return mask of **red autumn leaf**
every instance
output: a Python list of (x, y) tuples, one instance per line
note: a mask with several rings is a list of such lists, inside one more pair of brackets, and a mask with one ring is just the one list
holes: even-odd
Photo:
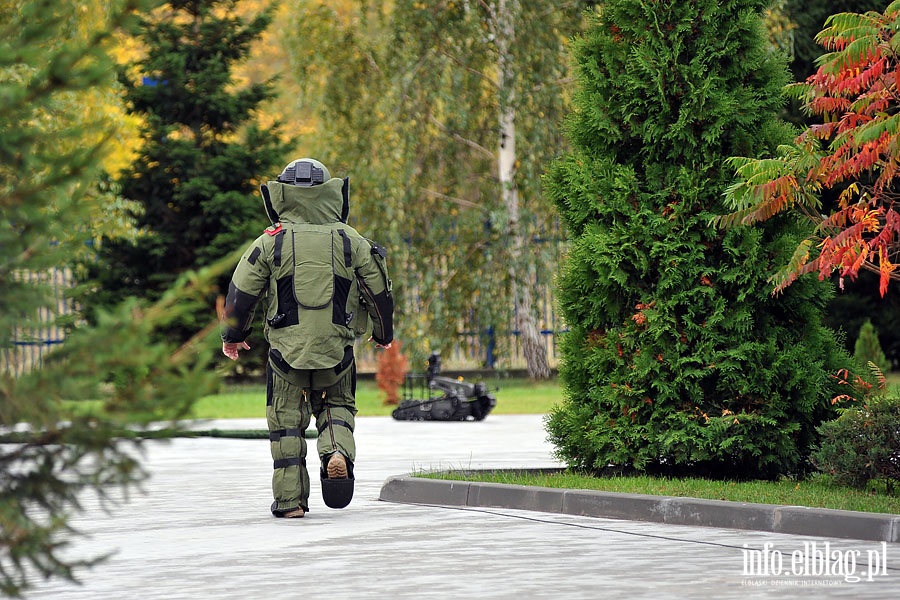
[[(799, 135), (792, 146), (780, 148), (777, 158), (732, 159), (739, 179), (727, 192), (736, 212), (715, 219), (723, 227), (754, 224), (796, 207), (818, 223), (814, 233), (802, 241), (792, 262), (773, 278), (776, 293), (804, 274), (817, 271), (822, 279), (835, 272), (854, 278), (862, 268), (879, 273), (879, 291), (884, 296), (891, 280), (900, 280), (896, 265), (900, 263), (900, 217), (893, 209), (900, 172), (900, 94), (896, 93), (900, 59), (894, 50), (899, 44), (900, 3), (894, 2), (881, 14), (872, 11), (865, 14), (843, 13), (831, 16), (816, 41), (829, 53), (821, 57), (819, 70), (804, 82), (791, 85), (809, 112), (823, 119)], [(828, 188), (840, 192), (839, 205), (829, 214), (819, 214), (819, 197)], [(818, 255), (796, 260), (802, 248), (819, 248)]]

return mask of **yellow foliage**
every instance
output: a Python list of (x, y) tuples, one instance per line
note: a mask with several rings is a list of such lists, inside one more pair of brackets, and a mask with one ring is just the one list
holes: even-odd
[(772, 48), (777, 49), (785, 53), (788, 57), (793, 57), (794, 52), (793, 45), (793, 31), (797, 28), (796, 24), (791, 21), (786, 12), (786, 0), (776, 0), (764, 14), (764, 22), (769, 38), (769, 42)]
[[(106, 172), (115, 173), (131, 162), (139, 145), (140, 119), (126, 115), (115, 79), (111, 73), (107, 83), (82, 92), (61, 94), (58, 105), (58, 114), (39, 115), (39, 121), (44, 123), (50, 129), (62, 126), (71, 131), (85, 131), (81, 139), (60, 141), (61, 147), (96, 147), (103, 139), (107, 139), (101, 163)], [(103, 0), (83, 0), (71, 8), (64, 39), (57, 39), (55, 43), (70, 41), (86, 43), (98, 33), (107, 30), (110, 13), (109, 3)], [(121, 48), (125, 38), (119, 37), (110, 42), (106, 49), (113, 58), (125, 57)], [(24, 2), (6, 0), (0, 2), (0, 15), (18, 11)]]

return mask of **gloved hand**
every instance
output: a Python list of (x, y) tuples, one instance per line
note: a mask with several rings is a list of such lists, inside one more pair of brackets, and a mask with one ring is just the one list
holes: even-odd
[(239, 352), (241, 349), (248, 350), (251, 348), (245, 341), (238, 343), (231, 343), (223, 342), (222, 350), (224, 355), (233, 360), (237, 360), (239, 356)]
[[(385, 345), (382, 345), (376, 342), (376, 347), (378, 348), (387, 349), (391, 348), (392, 344), (392, 341)], [(373, 337), (369, 337), (368, 341), (373, 341)]]

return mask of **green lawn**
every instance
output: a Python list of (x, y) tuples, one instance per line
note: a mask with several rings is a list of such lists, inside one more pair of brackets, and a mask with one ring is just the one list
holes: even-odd
[[(532, 382), (524, 379), (492, 378), (484, 381), (497, 398), (497, 405), (492, 414), (545, 414), (563, 398), (559, 381)], [(265, 385), (253, 385), (227, 386), (219, 394), (202, 398), (195, 404), (194, 413), (195, 418), (252, 418), (265, 416)], [(389, 416), (394, 407), (383, 404), (384, 394), (379, 390), (375, 381), (366, 379), (358, 382), (357, 405), (360, 416)], [(890, 390), (900, 393), (900, 371), (886, 375)]]
[[(497, 398), (497, 405), (491, 414), (544, 414), (562, 398), (558, 380), (546, 382), (534, 382), (518, 379), (487, 379), (483, 381)], [(229, 386), (216, 395), (202, 398), (194, 405), (194, 417), (204, 419), (253, 418), (265, 416), (265, 385), (251, 385)], [(357, 390), (357, 406), (360, 416), (389, 416), (394, 407), (384, 404), (384, 395), (373, 380), (359, 380)]]
[[(553, 475), (538, 475), (510, 472), (466, 474), (452, 473), (428, 476), (458, 479), (464, 477), (471, 479), (513, 484), (677, 496), (773, 504), (783, 504), (885, 513), (900, 514), (900, 497), (888, 495), (877, 489), (862, 491), (835, 485), (825, 476), (815, 475), (801, 482), (786, 480), (775, 482), (760, 481), (742, 482), (714, 481), (699, 479), (675, 479), (640, 476), (618, 477), (592, 477), (569, 473)], [(497, 398), (497, 405), (492, 414), (545, 414), (563, 398), (558, 380), (535, 382), (519, 379), (489, 379), (484, 381)], [(194, 414), (195, 418), (253, 418), (265, 416), (265, 385), (243, 385), (226, 387), (220, 394), (203, 398), (195, 405)], [(384, 405), (383, 394), (373, 380), (359, 380), (357, 392), (357, 404), (360, 416), (390, 416), (393, 407)], [(890, 374), (889, 382), (895, 391), (900, 385), (900, 374)]]

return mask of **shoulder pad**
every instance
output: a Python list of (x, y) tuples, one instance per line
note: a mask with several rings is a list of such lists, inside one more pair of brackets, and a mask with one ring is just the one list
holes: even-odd
[(282, 231), (282, 225), (280, 222), (276, 224), (265, 229), (265, 233), (270, 236), (274, 236)]
[(371, 242), (371, 251), (372, 255), (379, 255), (382, 259), (386, 258), (386, 252), (385, 248), (374, 242)]

